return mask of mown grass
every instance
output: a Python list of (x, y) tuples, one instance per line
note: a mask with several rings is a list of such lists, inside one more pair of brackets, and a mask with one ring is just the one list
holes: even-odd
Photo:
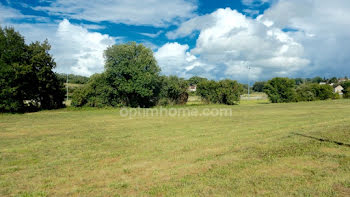
[[(121, 117), (118, 109), (90, 109), (78, 110), (66, 109), (17, 115), (7, 114), (0, 115), (0, 196), (256, 196), (350, 196), (350, 148), (345, 144), (350, 144), (350, 100), (337, 100), (306, 103), (272, 104), (248, 101), (237, 106), (209, 105), (190, 105), (184, 107), (201, 111), (207, 109), (224, 108), (233, 109), (232, 116), (226, 117), (199, 116)], [(342, 142), (344, 145), (339, 145), (331, 141)], [(327, 139), (329, 142), (316, 139)]]

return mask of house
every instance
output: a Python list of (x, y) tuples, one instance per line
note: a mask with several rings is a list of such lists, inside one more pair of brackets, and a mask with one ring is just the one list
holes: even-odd
[(326, 85), (328, 83), (324, 82), (321, 82), (318, 84), (322, 85)]
[(342, 95), (343, 93), (344, 88), (340, 85), (338, 85), (334, 90), (334, 92), (339, 94)]
[(341, 78), (337, 81), (340, 83), (347, 81), (349, 79), (344, 78)]
[(197, 88), (197, 86), (195, 85), (190, 85), (188, 89), (190, 92), (195, 92)]

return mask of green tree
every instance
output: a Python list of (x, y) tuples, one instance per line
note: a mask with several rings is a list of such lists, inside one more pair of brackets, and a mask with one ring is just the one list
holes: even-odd
[(323, 100), (332, 99), (334, 97), (333, 88), (332, 86), (328, 85), (320, 85), (314, 84), (314, 88), (316, 92), (316, 96), (319, 100)]
[(325, 80), (318, 76), (316, 77), (315, 77), (310, 81), (313, 83), (319, 83), (323, 81), (325, 81)]
[(158, 102), (161, 85), (161, 80), (159, 75), (160, 69), (153, 55), (153, 51), (141, 44), (137, 44), (134, 42), (130, 42), (130, 43), (118, 45), (113, 45), (106, 50), (104, 55), (106, 60), (105, 68), (107, 83), (114, 89), (118, 89), (118, 95), (124, 105), (134, 107), (150, 107), (155, 105)]
[(0, 84), (1, 88), (0, 95), (0, 112), (23, 112), (28, 110), (47, 109), (51, 109), (61, 107), (63, 106), (64, 91), (62, 90), (63, 86), (56, 77), (52, 70), (56, 65), (49, 53), (50, 46), (46, 40), (43, 44), (36, 42), (29, 45), (26, 45), (23, 37), (12, 28), (0, 28)]
[(350, 81), (346, 81), (344, 82), (340, 85), (344, 88), (343, 93), (343, 97), (346, 98), (350, 98)]
[(28, 72), (30, 72), (30, 68), (26, 65), (27, 61), (27, 47), (22, 36), (12, 28), (8, 28), (2, 29), (0, 26), (0, 85), (1, 89), (0, 96), (0, 112), (15, 112), (24, 111), (25, 105), (23, 101), (26, 99), (25, 90), (30, 84), (23, 78), (27, 79), (31, 77), (26, 77)]
[(295, 81), (291, 79), (285, 78), (276, 77), (268, 81), (264, 88), (264, 91), (268, 96), (272, 103), (294, 102), (297, 101), (296, 94), (296, 92), (294, 88)]
[(79, 107), (85, 106), (96, 107), (115, 106), (119, 106), (120, 104), (119, 98), (118, 95), (118, 91), (117, 89), (113, 89), (107, 82), (106, 78), (105, 73), (101, 73), (103, 74), (95, 74), (91, 76), (87, 84), (82, 87), (75, 90), (72, 97), (72, 106)]
[(240, 102), (240, 97), (243, 92), (243, 86), (236, 81), (226, 79), (226, 80), (219, 81), (218, 86), (217, 92), (219, 101), (219, 103), (230, 105), (238, 104), (239, 100)]
[(337, 77), (333, 77), (327, 81), (329, 82), (327, 83), (338, 83), (338, 81)]
[(240, 96), (243, 92), (243, 86), (236, 81), (230, 80), (226, 79), (228, 80), (224, 80), (217, 82), (212, 80), (208, 81), (202, 81), (202, 82), (198, 84), (197, 89), (198, 95), (200, 95), (202, 99), (208, 103), (217, 103), (231, 105), (237, 104), (240, 100)]
[(30, 80), (32, 88), (28, 87), (28, 90), (31, 89), (33, 90), (33, 99), (38, 103), (40, 103), (40, 109), (54, 109), (59, 108), (63, 106), (63, 101), (65, 96), (65, 92), (63, 84), (61, 83), (56, 74), (52, 70), (57, 66), (49, 52), (51, 48), (47, 40), (42, 43), (38, 42), (31, 43), (28, 48), (29, 60), (29, 64), (31, 68), (31, 74), (29, 75), (34, 77)]
[(208, 103), (218, 103), (219, 99), (217, 92), (218, 87), (218, 83), (216, 81), (210, 80), (206, 80), (208, 81), (203, 81), (198, 84), (197, 87), (197, 93), (202, 99), (203, 100)]
[(188, 95), (187, 91), (188, 85), (187, 81), (182, 78), (180, 78), (176, 76), (170, 76), (168, 77), (163, 77), (162, 84), (161, 96), (163, 100), (165, 99), (169, 99), (170, 102), (176, 104), (184, 104), (186, 103), (188, 99)]
[(266, 83), (267, 82), (255, 82), (252, 88), (254, 90), (252, 91), (259, 92), (263, 92), (264, 87)]
[(204, 78), (198, 76), (194, 76), (188, 79), (188, 81), (189, 85), (197, 85), (201, 82), (204, 81), (208, 81), (206, 80), (208, 79)]

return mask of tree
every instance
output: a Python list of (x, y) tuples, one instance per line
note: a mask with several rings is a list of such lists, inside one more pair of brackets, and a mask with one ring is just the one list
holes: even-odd
[(338, 81), (337, 77), (333, 77), (327, 81), (329, 82), (327, 83), (338, 83)]
[(25, 44), (24, 39), (21, 35), (12, 28), (8, 28), (2, 29), (0, 26), (0, 83), (1, 87), (0, 96), (0, 112), (22, 112), (30, 110), (46, 109), (50, 109), (62, 107), (64, 97), (63, 84), (61, 84), (52, 70), (56, 65), (49, 53), (50, 46), (46, 40), (43, 44), (36, 42), (29, 45)]
[(164, 99), (169, 99), (170, 102), (176, 104), (184, 104), (186, 103), (188, 99), (188, 95), (187, 91), (188, 85), (187, 81), (182, 78), (180, 78), (176, 76), (171, 76), (167, 77), (163, 77), (162, 84), (161, 97)]
[(153, 55), (153, 51), (141, 44), (137, 44), (134, 42), (130, 42), (130, 43), (118, 45), (113, 45), (106, 50), (104, 55), (106, 60), (105, 68), (107, 83), (114, 89), (118, 89), (118, 95), (124, 105), (134, 107), (150, 107), (155, 105), (158, 102), (161, 85), (161, 80), (159, 75), (160, 69)]
[(191, 85), (197, 85), (201, 82), (204, 81), (208, 81), (206, 80), (208, 79), (204, 78), (198, 76), (194, 76), (188, 79), (188, 83)]
[(91, 76), (87, 84), (84, 86), (74, 91), (72, 98), (72, 106), (78, 107), (87, 106), (94, 107), (115, 106), (119, 106), (120, 104), (119, 98), (118, 95), (118, 90), (113, 88), (107, 84), (105, 73), (101, 73), (103, 74), (95, 74)]
[(263, 92), (263, 89), (266, 83), (267, 82), (255, 82), (252, 88), (254, 90), (252, 91), (259, 92)]
[(295, 81), (291, 79), (285, 78), (276, 77), (268, 81), (264, 88), (264, 91), (268, 96), (272, 103), (294, 102), (297, 101), (296, 94), (296, 92), (294, 88)]
[(231, 105), (237, 104), (240, 100), (240, 96), (243, 92), (243, 86), (236, 81), (230, 80), (223, 80), (218, 82), (214, 81), (210, 80), (212, 81), (202, 81), (202, 82), (198, 84), (197, 89), (198, 93), (201, 97), (202, 99), (208, 103), (217, 103)]
[(29, 76), (33, 76), (30, 86), (32, 86), (27, 88), (33, 90), (33, 100), (40, 104), (40, 109), (54, 109), (59, 108), (63, 106), (63, 101), (65, 96), (65, 92), (63, 84), (61, 83), (56, 74), (52, 70), (57, 66), (49, 52), (51, 47), (46, 39), (43, 43), (37, 42), (31, 43), (28, 48), (29, 60), (29, 64), (32, 70)]
[(334, 95), (332, 86), (327, 85), (311, 84), (304, 84), (300, 86), (299, 86), (296, 91), (298, 96), (298, 101), (308, 101), (321, 100), (325, 100), (334, 98)]
[(295, 79), (295, 84), (298, 85), (299, 85), (303, 84), (305, 80), (302, 78), (295, 78), (294, 81)]
[(218, 88), (217, 92), (218, 94), (219, 103), (230, 105), (238, 104), (239, 100), (240, 102), (240, 97), (243, 92), (243, 86), (236, 81), (226, 79), (226, 80), (219, 81)]
[(217, 92), (216, 92), (218, 88), (218, 83), (212, 80), (206, 80), (208, 81), (203, 81), (198, 84), (197, 87), (197, 93), (202, 99), (203, 100), (208, 103), (218, 103), (219, 100)]
[(343, 97), (346, 98), (350, 98), (350, 81), (346, 81), (344, 82), (340, 85), (344, 88), (343, 93)]
[[(85, 84), (89, 81), (89, 77), (72, 74), (69, 74), (68, 77), (69, 79), (69, 83), (78, 84)], [(59, 79), (60, 80), (64, 82), (66, 82), (67, 74), (59, 73), (56, 74)]]
[(0, 97), (0, 112), (15, 112), (24, 111), (25, 106), (23, 101), (25, 100), (25, 85), (29, 86), (28, 83), (22, 81), (25, 75), (26, 76), (30, 69), (26, 65), (27, 61), (26, 59), (27, 47), (22, 36), (12, 28), (8, 28), (2, 29), (0, 26), (0, 84), (1, 88)]
[(299, 86), (298, 86), (296, 90), (298, 98), (296, 99), (299, 101), (312, 101), (316, 100), (316, 96), (313, 90), (313, 89), (310, 84), (303, 84)]
[(315, 77), (310, 81), (313, 83), (319, 83), (325, 80), (318, 76), (316, 77)]
[(320, 85), (314, 84), (314, 88), (316, 92), (316, 96), (319, 100), (323, 100), (332, 99), (334, 97), (333, 88), (332, 86), (328, 85)]

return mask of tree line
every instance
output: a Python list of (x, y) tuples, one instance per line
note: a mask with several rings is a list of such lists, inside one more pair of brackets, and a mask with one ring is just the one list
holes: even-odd
[[(234, 105), (240, 103), (240, 96), (247, 91), (247, 86), (230, 79), (216, 81), (196, 76), (187, 80), (176, 76), (164, 76), (160, 75), (161, 70), (154, 57), (152, 50), (141, 44), (131, 42), (124, 44), (110, 46), (104, 51), (105, 65), (104, 72), (87, 77), (75, 75), (69, 75), (69, 82), (82, 85), (76, 86), (72, 95), (72, 105), (76, 107), (88, 106), (93, 107), (103, 107), (107, 106), (118, 107), (124, 106), (133, 107), (151, 107), (157, 105), (170, 105), (185, 104), (190, 94), (195, 94), (207, 103)], [(17, 112), (34, 111), (44, 109), (53, 109), (64, 107), (65, 92), (64, 85), (67, 75), (54, 73), (56, 64), (49, 52), (50, 48), (48, 41), (26, 44), (24, 38), (12, 28), (0, 28), (0, 112)], [(307, 101), (332, 99), (337, 98), (331, 86), (317, 84), (326, 79), (316, 78), (310, 80), (281, 78), (277, 77), (266, 82), (256, 82), (252, 90), (265, 92), (273, 103)], [(350, 97), (350, 82), (346, 81), (342, 84), (344, 88), (344, 97)], [(189, 85), (196, 85), (198, 91), (190, 93), (188, 89)], [(336, 82), (335, 78), (328, 80)]]
[(72, 105), (78, 107), (86, 106), (95, 107), (113, 106), (114, 107), (122, 106), (137, 107), (151, 107), (157, 105), (186, 104), (189, 96), (188, 88), (192, 83), (197, 85), (197, 93), (202, 99), (208, 103), (219, 103), (231, 105), (238, 104), (241, 95), (243, 91), (243, 86), (236, 81), (230, 80), (214, 81), (199, 77), (193, 77), (188, 80), (174, 76), (161, 76), (159, 66), (154, 58), (152, 50), (141, 44), (136, 44), (134, 41), (126, 44), (115, 45), (106, 49), (104, 56), (106, 60), (105, 69), (103, 73), (93, 75), (85, 86), (75, 91), (72, 100)]

